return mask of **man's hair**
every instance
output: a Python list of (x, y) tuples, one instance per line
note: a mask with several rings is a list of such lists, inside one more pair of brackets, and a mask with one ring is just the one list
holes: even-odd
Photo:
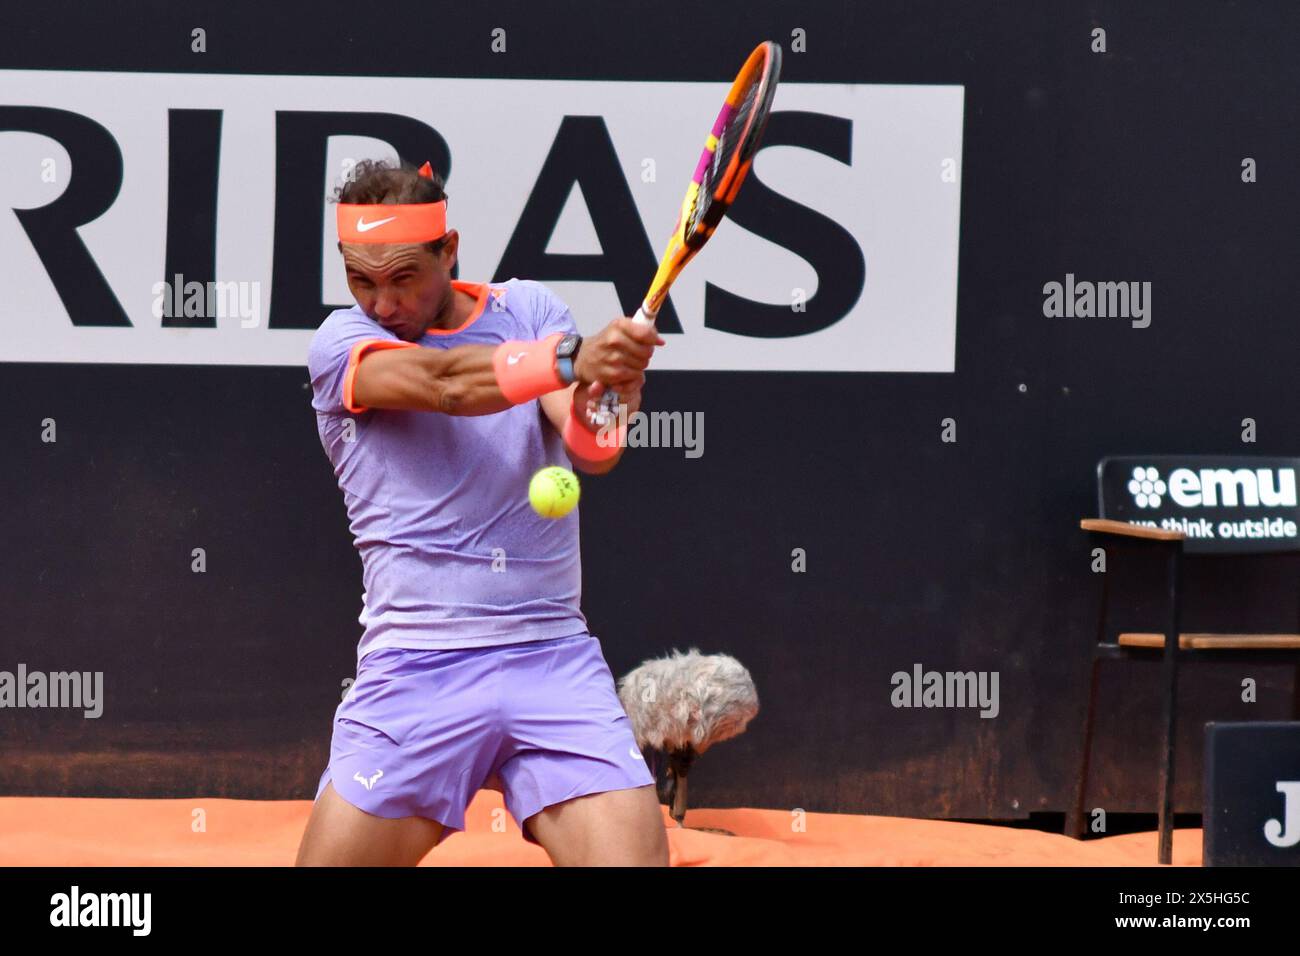
[[(330, 201), (346, 204), (408, 204), (437, 202), (447, 198), (442, 176), (435, 170), (431, 179), (419, 175), (417, 168), (407, 163), (396, 165), (386, 160), (363, 159), (355, 164), (344, 183), (336, 188)], [(436, 255), (446, 243), (445, 236), (439, 240), (423, 243), (424, 248)]]

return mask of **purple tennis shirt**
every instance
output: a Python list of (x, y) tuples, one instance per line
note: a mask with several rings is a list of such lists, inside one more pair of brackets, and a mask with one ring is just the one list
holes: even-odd
[(563, 442), (536, 399), (489, 416), (450, 416), (442, 413), (360, 408), (351, 402), (352, 375), (361, 356), (373, 349), (399, 347), (447, 348), (543, 338), (555, 332), (577, 332), (573, 316), (559, 297), (537, 281), (512, 279), (500, 284), (453, 281), (453, 286), (477, 297), (475, 309), (461, 328), (427, 332), (417, 343), (405, 343), (355, 306), (331, 312), (311, 338), (308, 361), (319, 435), (343, 493), (351, 530), (364, 567), (358, 660), (378, 648), (461, 649), (546, 640), (587, 633), (587, 622), (580, 609), (581, 581), (578, 508), (562, 519), (542, 519), (528, 504), (528, 486), (533, 473), (548, 465), (570, 466)]

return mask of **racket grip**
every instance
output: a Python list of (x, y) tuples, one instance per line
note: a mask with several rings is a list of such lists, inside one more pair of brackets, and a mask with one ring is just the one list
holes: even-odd
[[(602, 427), (613, 422), (617, 416), (617, 408), (620, 403), (620, 396), (615, 391), (605, 391), (598, 401), (598, 409), (590, 416), (592, 423), (598, 427)], [(657, 314), (647, 314), (642, 305), (631, 320), (640, 324), (653, 324)]]

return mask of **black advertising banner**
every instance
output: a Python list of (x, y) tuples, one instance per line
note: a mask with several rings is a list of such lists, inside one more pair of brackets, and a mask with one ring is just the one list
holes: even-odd
[(1208, 722), (1205, 728), (1206, 757), (1205, 761), (1204, 866), (1300, 866), (1300, 721), (1278, 722), (1256, 721), (1236, 723)]
[(1182, 531), (1186, 536), (1184, 547), (1188, 553), (1254, 553), (1300, 550), (1300, 508), (1297, 504), (1297, 472), (1300, 468), (1300, 458), (1253, 456), (1155, 455), (1106, 457), (1098, 464), (1101, 517), (1166, 530)]

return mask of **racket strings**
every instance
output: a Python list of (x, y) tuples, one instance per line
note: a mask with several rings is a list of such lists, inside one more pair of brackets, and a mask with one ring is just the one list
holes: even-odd
[(713, 168), (724, 173), (729, 169), (731, 160), (741, 142), (756, 104), (759, 86), (756, 78), (747, 88), (743, 99), (739, 107), (726, 125), (716, 151), (717, 157)]
[(685, 233), (689, 237), (694, 233), (718, 194), (723, 191), (723, 181), (729, 168), (755, 107), (760, 83), (755, 79), (747, 88), (738, 108), (734, 110), (721, 130), (710, 161), (702, 177)]

